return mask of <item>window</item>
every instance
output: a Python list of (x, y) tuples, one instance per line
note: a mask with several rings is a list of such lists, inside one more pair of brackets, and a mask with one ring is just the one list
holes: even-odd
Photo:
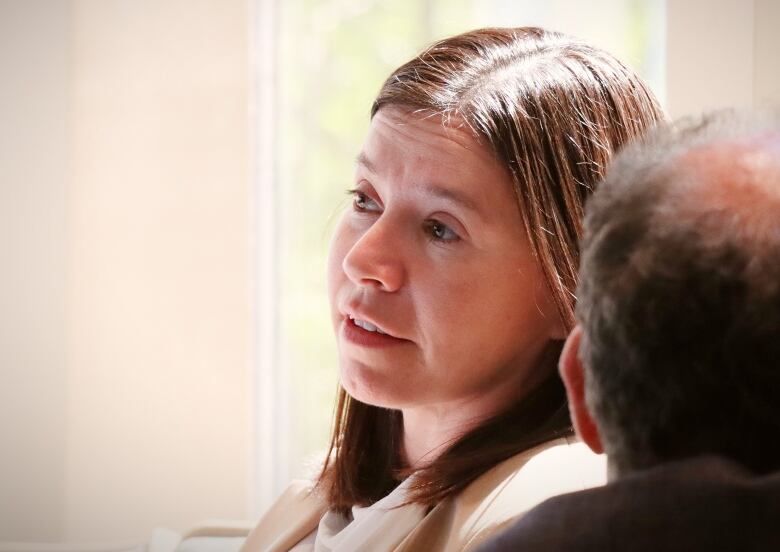
[(575, 35), (607, 49), (637, 69), (663, 99), (664, 19), (665, 2), (658, 0), (602, 0), (585, 3), (574, 0), (403, 0), (393, 1), (367, 0), (261, 0), (257, 18), (260, 38), (260, 71), (269, 94), (260, 110), (261, 133), (258, 178), (262, 178), (258, 209), (261, 271), (266, 275), (266, 287), (259, 292), (258, 307), (267, 324), (261, 325), (259, 369), (257, 407), (259, 438), (256, 509), (261, 510), (291, 479), (319, 461), (316, 456), (327, 444), (337, 386), (336, 350), (330, 323), (325, 274), (329, 235), (346, 201), (345, 189), (350, 188), (354, 159), (368, 126), (371, 101), (388, 74), (434, 40), (478, 27), (537, 25)]

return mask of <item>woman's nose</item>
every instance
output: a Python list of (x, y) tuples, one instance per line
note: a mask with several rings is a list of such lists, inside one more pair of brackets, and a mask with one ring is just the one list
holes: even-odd
[(342, 267), (347, 277), (357, 285), (372, 287), (382, 291), (391, 292), (397, 291), (403, 284), (405, 276), (405, 271), (402, 259), (402, 252), (392, 229), (380, 219), (367, 229), (347, 253), (342, 262)]

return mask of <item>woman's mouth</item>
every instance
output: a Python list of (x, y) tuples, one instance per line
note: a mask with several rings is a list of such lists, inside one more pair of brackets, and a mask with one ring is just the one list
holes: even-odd
[(349, 315), (345, 318), (343, 326), (343, 335), (346, 340), (357, 345), (365, 347), (383, 347), (397, 345), (408, 341), (388, 334), (377, 326), (371, 323)]
[(381, 334), (388, 335), (388, 334), (369, 322), (364, 321), (354, 317), (350, 315), (348, 318), (357, 326), (369, 332), (376, 332)]

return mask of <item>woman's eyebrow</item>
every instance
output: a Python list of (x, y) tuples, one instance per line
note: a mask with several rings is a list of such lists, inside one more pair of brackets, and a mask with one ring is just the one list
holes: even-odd
[[(483, 216), (477, 204), (473, 199), (458, 191), (443, 186), (432, 184), (425, 184), (419, 189), (423, 194), (434, 197), (443, 199), (450, 202), (458, 204), (476, 213), (478, 216)], [(374, 164), (363, 151), (356, 156), (356, 163), (363, 166), (370, 172), (377, 174), (376, 168)]]
[(423, 193), (458, 204), (474, 212), (478, 215), (483, 216), (476, 202), (471, 198), (460, 192), (443, 186), (429, 184), (427, 185), (423, 185), (421, 189)]
[(376, 174), (377, 172), (374, 164), (367, 156), (364, 152), (360, 152), (356, 158), (356, 163), (363, 166), (370, 172)]

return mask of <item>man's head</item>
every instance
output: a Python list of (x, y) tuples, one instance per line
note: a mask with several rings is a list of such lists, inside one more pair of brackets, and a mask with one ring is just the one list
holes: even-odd
[(595, 450), (606, 449), (612, 467), (619, 473), (703, 453), (724, 454), (759, 472), (780, 468), (780, 121), (771, 117), (763, 121), (722, 113), (661, 130), (618, 156), (587, 208), (577, 307), (578, 327), (572, 332), (559, 365), (568, 391), (572, 416), (580, 435)]

